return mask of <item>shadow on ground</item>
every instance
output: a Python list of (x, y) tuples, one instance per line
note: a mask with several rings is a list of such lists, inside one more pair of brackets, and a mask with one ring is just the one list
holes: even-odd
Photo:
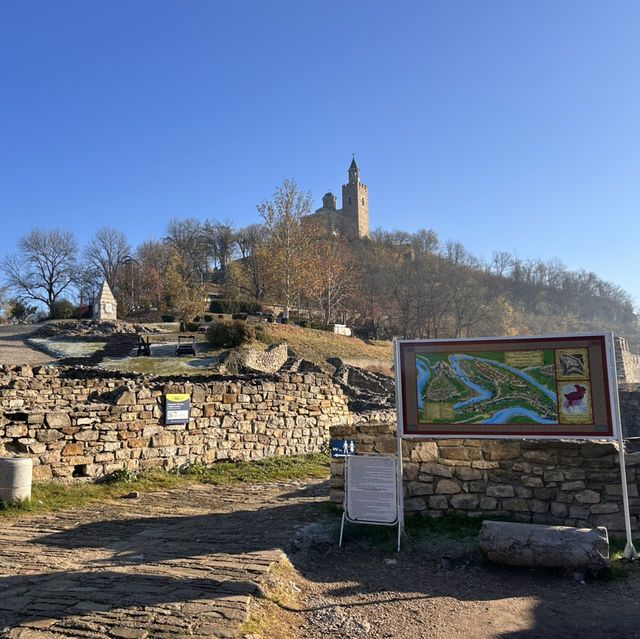
[[(276, 503), (257, 503), (239, 510), (195, 515), (137, 517), (94, 521), (32, 538), (20, 552), (31, 552), (69, 562), (70, 569), (0, 578), (0, 630), (35, 619), (88, 615), (161, 606), (170, 614), (178, 610), (182, 619), (209, 614), (233, 616), (233, 599), (259, 593), (255, 584), (283, 547), (300, 575), (321, 588), (326, 602), (310, 604), (301, 614), (339, 605), (349, 615), (379, 603), (412, 611), (402, 623), (428, 626), (436, 608), (445, 602), (455, 611), (455, 602), (475, 602), (474, 617), (479, 632), (473, 636), (530, 639), (537, 637), (640, 637), (640, 578), (634, 566), (628, 579), (620, 581), (587, 580), (584, 584), (565, 574), (508, 569), (485, 564), (472, 545), (426, 534), (406, 541), (400, 554), (395, 553), (392, 530), (387, 537), (356, 529), (347, 530), (344, 547), (338, 548), (339, 515), (317, 502), (294, 502), (318, 494), (317, 484), (292, 491), (283, 488)], [(495, 614), (496, 601), (508, 610), (510, 600), (533, 597), (532, 621), (528, 630), (491, 634), (482, 630)], [(445, 555), (450, 559), (446, 570), (441, 560)], [(385, 636), (372, 630), (368, 636)]]

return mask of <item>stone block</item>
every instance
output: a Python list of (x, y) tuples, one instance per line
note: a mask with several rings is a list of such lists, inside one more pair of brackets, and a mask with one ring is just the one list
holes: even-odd
[(81, 430), (75, 434), (74, 439), (78, 441), (97, 441), (99, 437), (99, 433), (95, 430)]
[(150, 439), (151, 446), (155, 448), (166, 446), (170, 446), (176, 443), (176, 438), (174, 432), (163, 432), (154, 435)]
[(558, 492), (558, 489), (554, 487), (550, 488), (533, 488), (533, 494), (535, 498), (540, 500), (549, 501), (554, 500)]
[(580, 492), (576, 493), (575, 498), (580, 504), (596, 504), (601, 501), (600, 494), (592, 490), (587, 489)]
[(411, 481), (416, 480), (419, 474), (419, 465), (416, 463), (403, 463), (403, 479)]
[(604, 503), (600, 503), (591, 505), (589, 509), (592, 514), (610, 514), (620, 512), (620, 508), (618, 504), (611, 502)]
[(458, 481), (450, 479), (442, 479), (437, 482), (435, 493), (446, 495), (444, 494), (453, 494), (460, 493), (462, 490), (460, 483)]
[(495, 510), (497, 506), (497, 499), (493, 497), (481, 496), (480, 500), (479, 505), (482, 510)]
[(447, 498), (443, 495), (434, 495), (429, 498), (429, 508), (437, 510), (447, 510), (449, 505)]
[(61, 455), (65, 457), (82, 455), (84, 451), (84, 444), (81, 442), (77, 442), (75, 443), (68, 443), (62, 451)]
[(422, 483), (418, 481), (411, 481), (404, 484), (407, 491), (407, 495), (411, 497), (423, 495), (429, 495), (433, 494), (433, 486), (429, 484)]
[(480, 480), (484, 479), (485, 474), (482, 470), (476, 469), (469, 467), (454, 468), (453, 475), (457, 478), (463, 481)]
[(49, 443), (57, 441), (63, 437), (63, 435), (59, 430), (39, 428), (36, 432), (35, 437), (38, 441), (45, 443)]
[(519, 441), (507, 440), (487, 440), (482, 442), (482, 448), (485, 459), (490, 461), (515, 459), (521, 456), (521, 446)]
[(516, 494), (513, 486), (504, 484), (499, 484), (495, 485), (491, 485), (487, 486), (486, 491), (486, 495), (490, 497), (498, 497), (505, 498), (512, 497)]
[(549, 509), (549, 503), (547, 502), (535, 499), (529, 499), (530, 512), (540, 514), (546, 513)]
[(410, 460), (416, 462), (436, 462), (438, 455), (438, 445), (434, 442), (426, 441), (424, 442), (416, 442), (410, 452)]
[(528, 500), (520, 498), (511, 498), (509, 499), (505, 499), (502, 503), (502, 509), (517, 512), (529, 512), (530, 510)]
[(483, 459), (481, 448), (466, 446), (454, 446), (438, 445), (439, 456), (441, 459), (458, 460), (465, 460), (469, 461), (474, 460), (479, 460)]
[(455, 494), (450, 497), (450, 502), (452, 507), (457, 509), (468, 510), (473, 510), (478, 507), (479, 500), (479, 496), (476, 494)]
[(555, 450), (537, 450), (523, 450), (523, 458), (528, 461), (544, 464), (556, 463), (557, 453)]
[(6, 437), (13, 438), (24, 437), (28, 435), (28, 429), (27, 425), (21, 424), (8, 424), (6, 427)]
[(485, 521), (478, 538), (480, 547), (491, 562), (515, 566), (539, 568), (564, 568), (580, 570), (598, 570), (609, 566), (609, 544), (607, 530), (603, 528), (586, 529), (536, 524), (521, 524), (509, 522)]
[(33, 481), (37, 482), (46, 481), (52, 479), (52, 470), (50, 465), (45, 464), (41, 464), (33, 467), (32, 475)]
[(432, 463), (422, 463), (420, 466), (420, 473), (425, 474), (442, 477), (452, 478), (453, 474), (451, 467), (440, 464)]
[(68, 413), (58, 412), (51, 412), (46, 414), (45, 419), (45, 423), (51, 428), (63, 428), (71, 426), (71, 421)]
[(585, 485), (584, 481), (574, 481), (572, 482), (563, 482), (560, 486), (561, 490), (566, 491), (576, 491), (585, 489)]

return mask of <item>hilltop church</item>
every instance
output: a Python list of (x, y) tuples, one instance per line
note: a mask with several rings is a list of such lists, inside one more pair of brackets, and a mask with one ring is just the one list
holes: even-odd
[(333, 193), (329, 192), (322, 197), (322, 206), (313, 213), (304, 218), (311, 222), (317, 222), (327, 226), (329, 230), (338, 231), (350, 239), (357, 238), (368, 238), (370, 234), (369, 224), (368, 193), (367, 186), (360, 182), (360, 170), (354, 158), (348, 170), (348, 183), (342, 186), (342, 208), (337, 209), (337, 198)]

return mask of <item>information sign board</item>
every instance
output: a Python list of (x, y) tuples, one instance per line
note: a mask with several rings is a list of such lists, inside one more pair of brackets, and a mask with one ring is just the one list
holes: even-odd
[(190, 418), (190, 394), (166, 394), (166, 403), (165, 424), (169, 425), (176, 424), (185, 424), (189, 422)]
[(345, 513), (348, 520), (352, 522), (393, 525), (398, 519), (397, 478), (397, 465), (396, 458), (392, 456), (372, 455), (356, 455), (347, 457), (346, 470), (346, 508)]
[(611, 334), (441, 340), (397, 340), (396, 345), (396, 365), (398, 385), (398, 405), (401, 436), (476, 437), (507, 437), (613, 439), (617, 434), (617, 420), (614, 415), (615, 375)]

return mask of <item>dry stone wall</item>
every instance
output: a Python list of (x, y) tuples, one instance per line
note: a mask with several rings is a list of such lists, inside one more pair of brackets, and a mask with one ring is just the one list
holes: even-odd
[(624, 383), (635, 384), (640, 383), (640, 355), (631, 353), (629, 349), (627, 340), (620, 337), (615, 337), (615, 355), (618, 381)]
[[(192, 462), (209, 464), (219, 460), (251, 460), (275, 456), (317, 452), (325, 449), (329, 427), (348, 420), (346, 398), (327, 376), (320, 374), (289, 374), (256, 378), (204, 380), (196, 382), (185, 380), (171, 381), (124, 375), (103, 376), (105, 372), (83, 369), (21, 366), (0, 368), (0, 456), (20, 454), (33, 457), (35, 481), (83, 476), (97, 478), (127, 465), (130, 469), (169, 468)], [(191, 419), (188, 424), (164, 425), (164, 402), (166, 393), (188, 393), (191, 397)]]
[[(503, 517), (522, 522), (571, 526), (606, 526), (610, 533), (621, 534), (625, 531), (617, 443), (544, 440), (429, 439), (403, 441), (404, 497), (405, 512), (437, 517), (452, 513), (488, 518)], [(395, 426), (388, 417), (382, 419), (337, 426), (331, 429), (331, 437), (337, 439), (355, 439), (357, 452), (397, 453)], [(640, 453), (627, 453), (625, 457), (628, 480), (632, 528), (640, 531), (640, 500), (638, 492)], [(342, 504), (344, 497), (344, 461), (334, 459), (331, 466), (331, 500)]]

